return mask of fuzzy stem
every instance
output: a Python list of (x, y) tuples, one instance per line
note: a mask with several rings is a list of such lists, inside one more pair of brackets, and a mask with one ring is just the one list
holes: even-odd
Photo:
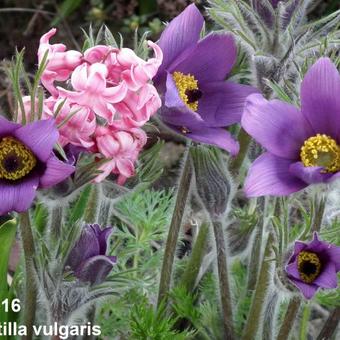
[[(263, 235), (263, 216), (259, 219), (255, 229), (255, 235), (252, 247), (251, 258), (250, 256), (249, 267), (251, 270), (248, 275), (247, 292), (252, 291), (255, 289), (257, 279), (259, 270), (259, 266), (261, 257), (261, 251)], [(262, 196), (259, 200), (259, 211), (264, 211), (264, 199)]]
[(274, 256), (272, 246), (273, 246), (274, 238), (272, 233), (270, 233), (267, 240), (266, 244), (262, 263), (256, 287), (251, 304), (250, 309), (243, 336), (241, 340), (253, 340), (256, 336), (258, 332), (262, 315), (265, 307), (265, 300), (267, 295), (269, 291), (269, 284), (271, 277), (271, 270), (270, 272), (271, 263), (269, 260)]
[(217, 259), (217, 264), (219, 280), (220, 290), (220, 295), (223, 315), (224, 339), (230, 340), (234, 339), (233, 318), (233, 313), (229, 283), (228, 267), (227, 258), (226, 259), (227, 253), (223, 230), (223, 224), (219, 221), (212, 221), (216, 245)]
[(163, 260), (160, 281), (158, 299), (158, 306), (160, 306), (161, 302), (166, 299), (170, 288), (172, 271), (180, 229), (190, 188), (191, 184), (192, 171), (189, 154), (189, 146), (186, 152), (184, 166), (180, 178), (176, 200), (173, 214), (167, 238), (166, 243)]
[(247, 134), (243, 128), (240, 129), (238, 136), (238, 140), (240, 145), (240, 149), (238, 155), (231, 161), (230, 168), (231, 173), (236, 175), (240, 170), (246, 156), (251, 141), (251, 137)]
[(52, 208), (51, 219), (51, 229), (50, 227), (51, 233), (51, 237), (54, 239), (59, 239), (61, 235), (62, 222), (63, 218), (63, 209), (61, 206), (57, 205)]
[(299, 338), (300, 340), (304, 340), (307, 339), (308, 327), (308, 323), (310, 315), (311, 310), (309, 305), (307, 304), (306, 303), (303, 307), (302, 317), (301, 322)]
[(35, 319), (36, 308), (37, 298), (37, 292), (35, 282), (35, 278), (34, 259), (35, 253), (34, 240), (30, 221), (29, 212), (24, 212), (20, 214), (20, 230), (24, 254), (25, 266), (25, 276), (26, 280), (24, 308), (24, 323), (27, 328), (27, 336), (24, 336), (23, 339), (29, 340), (33, 338), (33, 326)]
[(91, 188), (91, 191), (87, 205), (86, 211), (84, 217), (84, 221), (87, 223), (94, 223), (97, 219), (97, 209), (98, 203), (99, 189), (97, 186), (93, 185)]
[(299, 297), (294, 296), (290, 301), (283, 321), (280, 328), (277, 338), (277, 340), (285, 340), (289, 338), (289, 334), (291, 330), (292, 329), (298, 312), (301, 304), (301, 298)]
[(328, 200), (324, 197), (320, 198), (322, 199), (317, 199), (316, 197), (315, 209), (315, 213), (313, 217), (312, 228), (312, 232), (319, 232), (321, 228), (322, 224), (323, 217), (325, 210), (326, 204), (326, 200)]
[(203, 222), (200, 228), (195, 242), (192, 251), (190, 258), (187, 264), (186, 269), (182, 277), (181, 283), (180, 285), (185, 287), (188, 292), (193, 292), (197, 278), (203, 258), (205, 254), (207, 241), (208, 241), (209, 228), (209, 224), (207, 222)]
[(339, 325), (340, 315), (340, 307), (336, 307), (330, 314), (324, 325), (317, 338), (317, 340), (324, 340), (331, 339), (332, 336), (336, 330)]

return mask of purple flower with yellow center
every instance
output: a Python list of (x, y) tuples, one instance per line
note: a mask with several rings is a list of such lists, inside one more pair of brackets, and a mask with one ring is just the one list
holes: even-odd
[(81, 236), (73, 248), (69, 255), (66, 265), (70, 267), (78, 279), (83, 282), (88, 282), (93, 285), (103, 283), (117, 261), (116, 256), (106, 256), (108, 240), (113, 230), (112, 226), (103, 229), (97, 224), (89, 224), (84, 226)]
[(301, 109), (287, 103), (277, 100), (266, 101), (261, 95), (252, 95), (248, 97), (245, 107), (245, 111), (241, 122), (244, 129), (259, 143), (268, 151), (256, 159), (249, 170), (244, 187), (245, 192), (248, 197), (268, 195), (276, 196), (287, 195), (298, 191), (312, 184), (321, 183), (328, 183), (340, 177), (340, 74), (329, 58), (321, 58), (312, 66), (305, 76), (301, 86)]
[(302, 292), (306, 299), (312, 298), (318, 289), (321, 288), (332, 289), (337, 287), (337, 274), (340, 270), (340, 247), (323, 241), (319, 240), (317, 233), (314, 233), (314, 237), (312, 241), (308, 243), (297, 241), (295, 243), (294, 252), (287, 264), (285, 269), (288, 277), (295, 286)]
[(53, 148), (58, 139), (59, 135), (54, 120), (46, 120), (38, 121), (25, 125), (14, 123), (0, 116), (0, 216), (12, 211), (21, 212), (26, 211), (32, 203), (35, 197), (37, 188), (48, 188), (62, 181), (74, 172), (74, 167), (59, 160), (53, 152)]
[(250, 86), (241, 85), (225, 80), (236, 60), (237, 52), (236, 45), (231, 35), (211, 34), (200, 40), (200, 34), (205, 20), (193, 3), (185, 9), (181, 14), (171, 21), (162, 34), (158, 43), (163, 52), (163, 61), (154, 80), (155, 85), (162, 95), (163, 103), (160, 113), (160, 117), (167, 126), (179, 133), (195, 141), (216, 145), (229, 151), (233, 154), (237, 153), (239, 148), (238, 144), (224, 127), (240, 122), (246, 96), (257, 91)]

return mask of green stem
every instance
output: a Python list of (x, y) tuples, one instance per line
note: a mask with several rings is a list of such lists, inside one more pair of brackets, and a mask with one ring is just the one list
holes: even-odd
[(310, 315), (311, 310), (309, 304), (305, 304), (303, 307), (303, 309), (301, 323), (299, 338), (301, 340), (305, 340), (307, 339), (308, 327), (308, 323)]
[(301, 300), (300, 297), (292, 297), (290, 301), (283, 321), (280, 328), (277, 338), (277, 340), (287, 340), (289, 337), (290, 332), (294, 325), (295, 320), (301, 304)]
[(234, 339), (233, 318), (233, 313), (229, 283), (228, 265), (227, 258), (227, 254), (222, 223), (219, 221), (212, 221), (216, 245), (217, 259), (217, 264), (219, 280), (220, 290), (220, 294), (222, 309), (222, 313), (224, 332), (224, 339), (230, 340)]
[(323, 197), (321, 198), (315, 198), (315, 213), (313, 217), (312, 226), (312, 232), (319, 232), (322, 226), (323, 215), (324, 215), (326, 204), (327, 198)]
[(191, 184), (192, 171), (189, 154), (189, 146), (185, 156), (185, 160), (180, 179), (174, 210), (168, 234), (165, 248), (160, 280), (158, 299), (158, 307), (164, 299), (167, 299), (170, 288), (172, 271), (180, 229), (190, 188)]
[[(258, 275), (261, 256), (261, 251), (263, 235), (263, 216), (260, 217), (254, 231), (255, 233), (249, 264), (248, 268), (250, 269), (249, 272), (247, 286), (247, 292), (251, 292), (255, 290), (256, 283)], [(259, 202), (258, 206), (260, 211), (264, 211), (264, 197), (259, 198)]]
[(181, 286), (185, 287), (188, 292), (193, 292), (197, 278), (201, 265), (203, 259), (205, 254), (208, 237), (209, 231), (209, 223), (203, 222), (200, 228), (195, 242), (192, 251), (190, 258), (188, 262), (181, 281)]
[(242, 127), (238, 135), (238, 140), (240, 145), (240, 149), (238, 155), (231, 161), (230, 168), (231, 173), (235, 174), (236, 176), (240, 170), (246, 156), (251, 140), (251, 138)]
[(258, 332), (265, 305), (265, 300), (267, 295), (269, 291), (271, 275), (271, 260), (274, 256), (272, 247), (274, 242), (274, 238), (271, 232), (266, 243), (266, 244), (262, 263), (258, 279), (250, 308), (250, 309), (244, 332), (241, 340), (253, 340), (256, 336)]
[(60, 239), (61, 233), (62, 224), (63, 220), (63, 208), (60, 206), (58, 205), (52, 208), (51, 219), (51, 229), (50, 227), (51, 234), (51, 238), (54, 240)]
[(25, 289), (24, 314), (24, 323), (27, 328), (27, 336), (24, 336), (23, 339), (30, 340), (33, 338), (33, 327), (35, 319), (36, 308), (37, 298), (37, 291), (35, 283), (35, 278), (34, 259), (35, 253), (34, 240), (30, 221), (29, 212), (25, 212), (20, 215), (20, 230), (24, 254), (25, 266), (25, 277), (26, 285)]
[(340, 306), (334, 309), (330, 314), (324, 325), (317, 338), (317, 340), (326, 340), (331, 339), (336, 330), (339, 325), (340, 315)]
[(94, 185), (91, 187), (91, 191), (89, 199), (87, 205), (86, 211), (84, 217), (84, 221), (87, 223), (95, 223), (97, 219), (97, 208), (99, 200), (98, 198), (99, 194), (99, 190), (98, 186)]

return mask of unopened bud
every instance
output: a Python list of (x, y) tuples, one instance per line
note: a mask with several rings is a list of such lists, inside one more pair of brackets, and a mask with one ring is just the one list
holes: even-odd
[(217, 218), (223, 214), (224, 214), (227, 209), (228, 203), (231, 196), (232, 188), (232, 181), (231, 177), (223, 163), (221, 152), (220, 150), (210, 147), (200, 145), (191, 148), (191, 156), (193, 161), (196, 185), (196, 191), (204, 206), (212, 218)]

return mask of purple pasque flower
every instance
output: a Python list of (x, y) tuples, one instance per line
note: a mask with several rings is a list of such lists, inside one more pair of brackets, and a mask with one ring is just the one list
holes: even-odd
[(106, 256), (108, 240), (113, 230), (113, 227), (108, 227), (102, 230), (98, 224), (86, 224), (83, 229), (81, 236), (69, 254), (66, 266), (70, 267), (78, 279), (83, 282), (90, 282), (92, 285), (102, 283), (108, 275), (117, 261), (116, 256)]
[(162, 95), (163, 103), (160, 113), (160, 117), (167, 126), (179, 133), (195, 141), (216, 145), (229, 151), (233, 154), (237, 154), (239, 148), (238, 144), (224, 127), (240, 122), (245, 100), (249, 94), (256, 92), (254, 88), (245, 85), (241, 85), (224, 80), (231, 70), (236, 60), (237, 52), (234, 40), (231, 35), (211, 34), (200, 41), (200, 34), (205, 20), (193, 3), (185, 9), (181, 14), (171, 21), (162, 34), (158, 43), (163, 52), (163, 61), (154, 79), (155, 86)]
[(11, 122), (0, 116), (0, 216), (12, 211), (21, 212), (26, 211), (30, 206), (35, 197), (37, 188), (48, 188), (62, 181), (74, 172), (74, 167), (59, 160), (53, 152), (53, 148), (58, 139), (59, 135), (53, 119), (38, 121), (24, 125)]
[(288, 277), (292, 282), (302, 293), (306, 299), (312, 298), (318, 289), (321, 288), (331, 289), (337, 287), (337, 274), (340, 270), (340, 247), (320, 240), (316, 231), (312, 241), (308, 243), (297, 241), (295, 243), (294, 252), (287, 264), (285, 270)]
[(305, 76), (301, 86), (301, 109), (287, 103), (277, 100), (266, 101), (261, 95), (252, 95), (248, 97), (245, 107), (245, 111), (241, 123), (244, 129), (259, 143), (268, 151), (256, 159), (249, 170), (245, 183), (245, 192), (248, 197), (268, 195), (276, 196), (287, 195), (298, 191), (312, 184), (321, 183), (328, 183), (340, 177), (340, 74), (329, 58), (321, 58), (312, 66)]

